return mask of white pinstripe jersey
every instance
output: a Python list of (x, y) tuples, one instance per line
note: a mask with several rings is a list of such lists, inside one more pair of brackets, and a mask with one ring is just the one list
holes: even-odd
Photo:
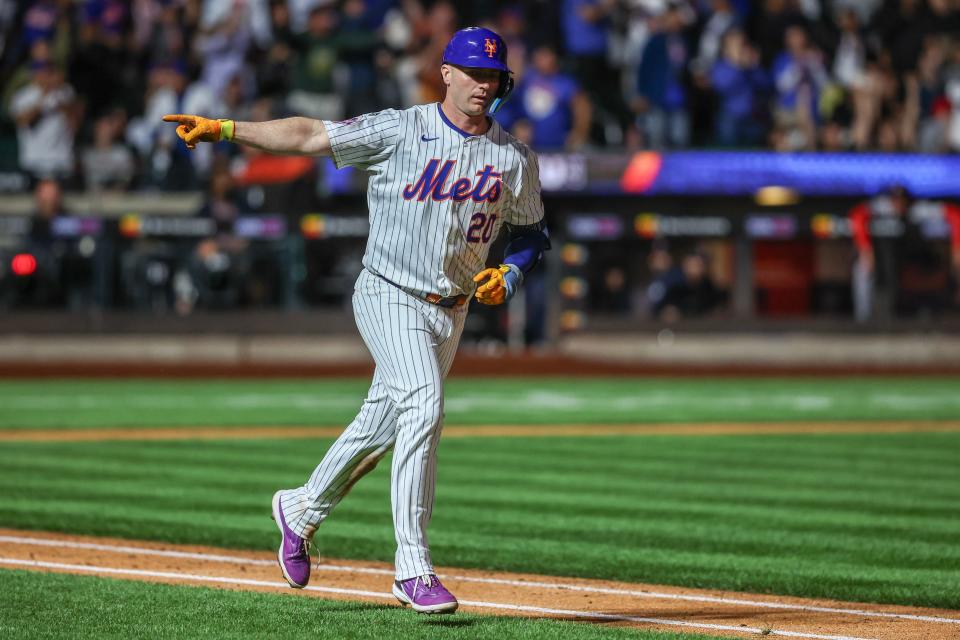
[(351, 166), (369, 171), (368, 196), (370, 232), (363, 262), (366, 269), (418, 294), (471, 295), (475, 287), (471, 277), (484, 268), (490, 244), (502, 224), (521, 226), (542, 224), (543, 214), (537, 157), (528, 147), (502, 129), (494, 120), (484, 135), (470, 135), (451, 124), (437, 102), (401, 110), (390, 109), (338, 122), (324, 121), (337, 167)]

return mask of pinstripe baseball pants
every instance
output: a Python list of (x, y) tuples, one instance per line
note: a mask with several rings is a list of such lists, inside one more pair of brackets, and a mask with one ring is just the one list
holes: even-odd
[(443, 422), (443, 383), (453, 361), (466, 318), (467, 306), (448, 310), (412, 296), (363, 269), (358, 279), (352, 301), (358, 329), (376, 364), (373, 380), (360, 412), (326, 454), (305, 485), (282, 494), (281, 504), (286, 520), (295, 533), (308, 539), (358, 479), (368, 472), (390, 448), (394, 448), (391, 475), (391, 500), (397, 545), (395, 578), (402, 580), (433, 573), (426, 532), (432, 513), (436, 475), (436, 453)]

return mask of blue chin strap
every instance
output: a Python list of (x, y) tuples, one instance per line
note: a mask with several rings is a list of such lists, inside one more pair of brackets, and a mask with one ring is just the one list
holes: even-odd
[(514, 87), (514, 81), (510, 74), (506, 72), (502, 73), (501, 88), (498, 92), (495, 98), (491, 103), (487, 111), (488, 115), (493, 115), (508, 98)]

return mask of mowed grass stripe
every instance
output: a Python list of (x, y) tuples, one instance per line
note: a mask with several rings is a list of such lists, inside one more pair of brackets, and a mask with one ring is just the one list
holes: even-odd
[[(451, 518), (469, 521), (471, 513), (483, 512), (497, 514), (475, 523), (477, 527), (493, 533), (505, 529), (526, 532), (525, 521), (533, 517), (538, 518), (540, 534), (576, 542), (600, 528), (609, 539), (625, 542), (637, 530), (636, 521), (643, 521), (644, 544), (656, 544), (657, 535), (665, 540), (685, 544), (708, 533), (700, 523), (709, 523), (708, 528), (723, 536), (723, 544), (753, 540), (759, 537), (774, 537), (782, 544), (850, 550), (856, 551), (866, 544), (888, 545), (898, 555), (937, 551), (945, 561), (960, 554), (955, 544), (956, 526), (949, 518), (919, 518), (913, 515), (894, 517), (856, 513), (849, 515), (812, 508), (802, 509), (753, 505), (688, 503), (678, 504), (661, 500), (647, 500), (641, 505), (627, 509), (610, 506), (606, 508), (577, 509), (578, 519), (590, 521), (589, 526), (571, 526), (574, 521), (566, 513), (577, 507), (576, 503), (564, 502), (549, 494), (531, 494), (519, 500), (504, 494), (485, 500), (471, 500), (447, 494), (443, 499), (455, 506), (445, 508)], [(60, 508), (61, 513), (75, 515), (107, 503), (115, 505), (112, 509), (99, 508), (103, 515), (117, 519), (144, 518), (169, 515), (181, 518), (202, 512), (205, 519), (221, 516), (228, 519), (238, 513), (261, 511), (263, 517), (265, 500), (226, 498), (208, 491), (191, 493), (189, 499), (180, 491), (164, 492), (133, 486), (120, 491), (109, 488), (92, 488), (72, 497), (70, 504)], [(30, 500), (53, 501), (65, 493), (63, 488), (36, 485), (28, 487), (31, 498), (0, 498), (0, 509), (30, 511)], [(350, 510), (352, 520), (367, 523), (382, 522), (385, 508), (375, 495), (360, 501)], [(841, 537), (825, 540), (820, 534), (825, 528)], [(146, 506), (137, 506), (145, 497), (150, 501)]]
[[(757, 471), (739, 472), (731, 479), (728, 470), (721, 474), (714, 469), (692, 478), (686, 473), (659, 483), (650, 476), (663, 480), (657, 464), (648, 463), (639, 468), (637, 478), (577, 476), (569, 473), (542, 472), (532, 473), (502, 471), (484, 480), (492, 490), (500, 486), (508, 488), (516, 481), (524, 481), (528, 492), (556, 488), (563, 489), (564, 496), (573, 501), (581, 500), (595, 508), (603, 505), (605, 500), (613, 500), (608, 491), (613, 480), (623, 490), (634, 488), (639, 492), (655, 489), (654, 495), (674, 500), (697, 499), (704, 496), (683, 491), (685, 485), (702, 486), (706, 480), (711, 481), (710, 498), (714, 501), (722, 497), (722, 488), (729, 493), (742, 493), (740, 485), (760, 480)], [(860, 499), (869, 492), (864, 488), (862, 476), (851, 472), (843, 476), (835, 474), (826, 479), (818, 474), (780, 473), (781, 482), (787, 486), (765, 490), (762, 486), (753, 490), (753, 498), (746, 503), (761, 506), (774, 506), (779, 502), (788, 502), (797, 508), (808, 506), (840, 510), (857, 509), (863, 512), (888, 513), (888, 507), (901, 503), (905, 493), (916, 493), (918, 478), (900, 479), (901, 489), (895, 491), (888, 480), (880, 483), (885, 492), (871, 499), (871, 504), (863, 504)], [(151, 470), (160, 473), (172, 460), (164, 461), (151, 465), (138, 464), (134, 473), (131, 467), (115, 462), (92, 461), (85, 463), (57, 458), (29, 467), (52, 482), (59, 478), (66, 483), (97, 472), (102, 481), (136, 482), (138, 475)], [(217, 490), (229, 485), (236, 489), (255, 488), (260, 480), (271, 477), (262, 468), (252, 478), (246, 473), (241, 481), (224, 476), (224, 469), (216, 467), (216, 460), (203, 459), (193, 466), (189, 466), (180, 474), (197, 481), (197, 486)], [(911, 515), (936, 517), (952, 510), (954, 499), (958, 496), (957, 483), (940, 483), (938, 477), (936, 482), (928, 483), (923, 494), (913, 499), (908, 510)], [(455, 480), (483, 474), (484, 469), (461, 464), (449, 471), (449, 477)], [(12, 473), (25, 472), (29, 468), (13, 462), (7, 468)], [(849, 486), (856, 486), (858, 490), (850, 494), (844, 490)], [(932, 498), (939, 494), (945, 499), (938, 502)], [(817, 495), (826, 490), (826, 496)], [(812, 477), (812, 484), (805, 484)]]
[[(929, 378), (915, 380), (899, 378), (761, 379), (750, 378), (698, 379), (643, 378), (576, 379), (485, 379), (480, 383), (467, 379), (452, 379), (447, 383), (446, 410), (449, 423), (464, 425), (507, 423), (539, 424), (697, 422), (893, 419), (960, 419), (960, 396), (955, 392), (958, 378)], [(352, 380), (183, 381), (157, 380), (0, 382), (0, 428), (83, 428), (216, 425), (345, 425), (356, 415), (370, 381)], [(509, 402), (491, 402), (489, 398), (505, 398)]]
[[(937, 543), (927, 543), (908, 539), (906, 535), (900, 537), (866, 533), (866, 525), (859, 526), (859, 533), (853, 532), (849, 526), (820, 526), (819, 530), (794, 531), (791, 519), (764, 523), (759, 518), (745, 517), (738, 523), (721, 520), (715, 522), (692, 516), (685, 518), (670, 513), (664, 520), (656, 520), (637, 525), (629, 517), (592, 519), (588, 524), (579, 524), (563, 518), (547, 518), (540, 514), (534, 514), (544, 520), (535, 530), (538, 540), (550, 540), (560, 542), (575, 542), (597, 537), (597, 530), (603, 531), (603, 544), (624, 545), (641, 545), (648, 549), (656, 548), (678, 550), (694, 547), (704, 551), (779, 555), (797, 553), (842, 559), (869, 554), (868, 560), (878, 566), (900, 567), (906, 564), (918, 568), (942, 568), (944, 564), (960, 562), (960, 554), (946, 534)], [(521, 538), (532, 534), (519, 513), (486, 520), (476, 526), (476, 530), (487, 534)], [(459, 531), (469, 534), (470, 528)], [(464, 514), (452, 513), (451, 518)], [(827, 531), (834, 535), (823, 535)]]
[[(755, 549), (775, 543), (779, 552), (797, 550), (846, 553), (878, 548), (892, 556), (897, 564), (906, 561), (922, 564), (931, 560), (936, 567), (953, 559), (960, 563), (960, 554), (955, 544), (955, 526), (944, 520), (828, 515), (815, 510), (794, 511), (765, 508), (744, 509), (735, 505), (707, 506), (697, 503), (681, 509), (671, 504), (659, 509), (657, 503), (627, 510), (579, 511), (577, 520), (560, 514), (567, 506), (552, 501), (549, 507), (538, 507), (537, 495), (525, 500), (458, 501), (444, 512), (455, 528), (458, 520), (471, 523), (470, 515), (482, 510), (497, 516), (473, 521), (471, 528), (498, 536), (503, 531), (516, 531), (515, 538), (535, 534), (541, 539), (565, 540), (576, 543), (603, 530), (605, 539), (620, 544), (634, 543), (641, 535), (644, 546), (680, 548), (693, 544), (704, 548)], [(71, 521), (93, 509), (114, 521), (179, 522), (196, 518), (198, 511), (204, 513), (204, 521), (240, 521), (238, 514), (256, 514), (245, 518), (255, 529), (265, 521), (264, 501), (218, 500), (213, 495), (192, 496), (186, 507), (182, 496), (149, 494), (149, 506), (137, 506), (142, 496), (132, 491), (89, 492), (75, 498), (59, 512)], [(359, 501), (349, 510), (351, 523), (376, 525), (385, 524), (386, 506), (382, 500)], [(0, 511), (31, 513), (30, 500), (0, 499)], [(34, 500), (55, 500), (61, 492), (30, 489)], [(538, 520), (538, 527), (531, 533), (526, 523), (532, 516)], [(108, 502), (116, 506), (110, 510), (97, 506)], [(876, 562), (884, 560), (871, 550)], [(718, 539), (708, 539), (711, 531)], [(834, 536), (824, 537), (825, 529)]]
[[(892, 464), (914, 466), (909, 481), (921, 479), (939, 482), (960, 477), (954, 463), (960, 454), (955, 434), (925, 434), (924, 439), (941, 441), (943, 447), (909, 450), (912, 438), (909, 434), (895, 447), (878, 447), (872, 439), (857, 435), (780, 436), (773, 438), (705, 436), (694, 440), (680, 440), (672, 436), (646, 436), (639, 442), (620, 436), (531, 439), (491, 439), (481, 445), (444, 440), (444, 449), (458, 447), (459, 467), (468, 464), (471, 468), (488, 466), (491, 450), (505, 467), (532, 473), (549, 473), (557, 471), (553, 459), (560, 455), (566, 459), (562, 472), (594, 470), (598, 464), (604, 466), (603, 478), (619, 475), (626, 479), (651, 468), (658, 475), (680, 467), (680, 462), (703, 463), (704, 473), (713, 473), (716, 480), (743, 478), (747, 480), (773, 471), (797, 473), (791, 480), (800, 480), (804, 474), (814, 477), (841, 477), (855, 475), (861, 482), (894, 483), (899, 479), (884, 477), (882, 473)], [(222, 441), (210, 445), (216, 453), (211, 455), (206, 444), (187, 441), (152, 443), (111, 442), (96, 445), (115, 454), (112, 460), (96, 462), (105, 473), (134, 464), (160, 466), (175, 464), (253, 472), (285, 464), (290, 452), (314, 455), (314, 462), (320, 459), (332, 440), (327, 439), (306, 443), (295, 441)], [(83, 465), (82, 461), (73, 462), (68, 455), (74, 443), (20, 444), (9, 443), (6, 447), (34, 447), (21, 450), (32, 464), (46, 464), (68, 468), (72, 464)], [(841, 455), (826, 455), (841, 442), (857, 442)], [(611, 448), (630, 443), (630, 455), (611, 454)], [(776, 455), (785, 447), (791, 447), (791, 456)], [(662, 446), (663, 441), (678, 446)]]
[[(782, 466), (800, 463), (817, 465), (821, 468), (842, 469), (854, 464), (870, 467), (881, 467), (890, 462), (914, 462), (926, 465), (917, 471), (938, 472), (937, 463), (955, 461), (960, 450), (955, 433), (933, 434), (916, 440), (908, 436), (900, 440), (899, 447), (889, 447), (882, 438), (873, 439), (862, 434), (795, 434), (783, 433), (777, 437), (721, 436), (701, 436), (695, 439), (678, 440), (674, 434), (643, 436), (643, 442), (633, 448), (629, 460), (618, 455), (611, 456), (608, 443), (602, 437), (584, 438), (559, 437), (546, 439), (531, 439), (523, 444), (502, 438), (498, 443), (498, 454), (536, 464), (544, 453), (577, 453), (582, 460), (581, 465), (593, 464), (596, 458), (603, 458), (608, 465), (630, 465), (636, 458), (666, 460), (676, 457), (688, 458), (697, 455), (714, 458), (721, 455), (730, 460), (755, 466), (775, 464)], [(837, 441), (856, 440), (858, 447), (848, 451), (842, 456), (822, 456), (823, 451), (835, 450)], [(792, 455), (788, 458), (780, 456), (775, 460), (767, 459), (767, 452), (781, 453), (786, 441), (790, 444)], [(940, 438), (945, 448), (930, 449), (925, 438)], [(660, 446), (661, 442), (678, 443), (677, 449)], [(604, 436), (624, 442), (628, 438), (620, 436)]]
[[(912, 491), (871, 493), (860, 490), (850, 496), (826, 483), (820, 490), (797, 491), (794, 485), (752, 487), (747, 494), (739, 485), (725, 486), (709, 478), (685, 477), (683, 487), (653, 481), (611, 485), (605, 482), (587, 490), (590, 478), (579, 482), (557, 477), (557, 483), (526, 481), (522, 495), (516, 493), (517, 482), (489, 479), (479, 473), (445, 477), (441, 489), (449, 500), (488, 510), (497, 507), (496, 496), (504, 495), (510, 504), (519, 505), (531, 512), (548, 514), (557, 509), (577, 509), (585, 517), (603, 517), (624, 512), (623, 495), (637, 496), (642, 501), (630, 509), (646, 517), (663, 517), (673, 513), (722, 518), (725, 512), (737, 509), (739, 519), (756, 512), (758, 518), (777, 520), (797, 514), (822, 524), (845, 522), (854, 514), (858, 518), (882, 527), (907, 527), (923, 523), (927, 532), (936, 532), (943, 523), (947, 531), (952, 531), (951, 518), (956, 515), (956, 500), (935, 500)], [(179, 481), (193, 487), (170, 489), (150, 475), (146, 478), (134, 473), (89, 479), (86, 471), (39, 474), (23, 477), (29, 468), (13, 465), (3, 473), (12, 474), (21, 489), (34, 496), (51, 499), (58, 495), (72, 495), (75, 500), (83, 498), (111, 500), (148, 496), (160, 508), (171, 506), (187, 497), (199, 506), (211, 509), (230, 509), (248, 502), (237, 498), (263, 492), (263, 482), (246, 478), (244, 482), (230, 482), (215, 472), (180, 473)], [(485, 499), (479, 498), (471, 480), (483, 482)], [(545, 503), (540, 496), (551, 496)]]
[[(681, 453), (665, 452), (661, 455), (646, 456), (639, 454), (628, 461), (610, 461), (610, 453), (593, 457), (579, 457), (564, 468), (563, 473), (557, 471), (550, 456), (565, 455), (555, 450), (541, 452), (530, 460), (504, 452), (500, 462), (505, 466), (514, 463), (510, 468), (517, 469), (517, 474), (529, 477), (556, 475), (560, 478), (587, 474), (599, 464), (605, 467), (602, 477), (628, 483), (631, 479), (652, 476), (682, 482), (687, 476), (686, 468), (702, 462), (701, 475), (710, 477), (718, 482), (739, 483), (751, 483), (772, 473), (800, 482), (811, 482), (814, 489), (824, 482), (839, 484), (846, 478), (863, 479), (863, 486), (894, 489), (898, 486), (904, 486), (904, 479), (897, 477), (885, 477), (880, 475), (891, 466), (915, 466), (915, 472), (906, 482), (909, 487), (920, 481), (935, 486), (957, 478), (957, 472), (950, 468), (953, 461), (924, 461), (900, 460), (893, 456), (883, 464), (871, 464), (862, 459), (835, 460), (827, 463), (821, 458), (813, 458), (808, 462), (794, 458), (787, 460), (775, 460), (767, 456), (761, 464), (750, 456), (724, 456), (705, 450), (690, 449)], [(490, 462), (480, 455), (461, 460), (472, 469), (488, 467)], [(952, 493), (953, 486), (943, 487)], [(916, 467), (924, 464), (922, 471)]]
[[(957, 513), (943, 507), (959, 491), (955, 468), (924, 465), (935, 477), (918, 476), (916, 460), (960, 450), (960, 434), (899, 434), (895, 435), (791, 436), (683, 437), (448, 440), (441, 443), (438, 504), (430, 534), (436, 560), (442, 564), (841, 598), (960, 608), (960, 558), (949, 542), (960, 526)], [(276, 487), (295, 486), (306, 478), (327, 443), (306, 449), (301, 440), (252, 442), (76, 443), (0, 447), (0, 519), (11, 526), (265, 549), (273, 548), (276, 533), (268, 519), (267, 501)], [(388, 460), (361, 482), (322, 528), (317, 543), (326, 556), (391, 560), (394, 546), (388, 492)], [(741, 449), (764, 464), (731, 466), (729, 458)], [(832, 465), (837, 461), (868, 459), (883, 456), (885, 465)], [(527, 479), (519, 452), (527, 452), (538, 467)], [(908, 461), (897, 461), (900, 450), (913, 452)], [(106, 469), (106, 479), (85, 482)]]
[[(714, 504), (728, 497), (744, 506), (772, 507), (786, 503), (797, 509), (811, 507), (887, 515), (892, 507), (903, 508), (904, 497), (913, 496), (907, 511), (910, 515), (938, 517), (954, 512), (956, 501), (960, 496), (960, 483), (943, 483), (939, 477), (925, 484), (922, 494), (917, 495), (918, 478), (886, 478), (867, 485), (860, 471), (825, 475), (812, 471), (780, 471), (780, 487), (765, 487), (768, 470), (744, 469), (733, 472), (709, 466), (692, 477), (674, 462), (667, 465), (660, 461), (643, 461), (632, 477), (607, 469), (602, 476), (551, 471), (531, 471), (500, 468), (496, 474), (484, 473), (489, 465), (471, 465), (460, 460), (456, 466), (444, 470), (444, 477), (464, 486), (472, 478), (482, 478), (488, 490), (509, 489), (522, 482), (527, 494), (556, 489), (562, 490), (562, 500), (587, 504), (587, 512), (608, 505), (617, 509), (620, 500), (609, 489), (634, 490), (640, 495), (647, 493), (658, 499), (679, 502), (709, 498)], [(112, 461), (73, 459), (47, 455), (41, 460), (31, 460), (27, 463), (10, 462), (5, 470), (13, 475), (34, 471), (33, 490), (45, 488), (71, 490), (77, 482), (96, 474), (97, 479), (89, 481), (89, 490), (102, 483), (107, 490), (119, 483), (136, 487), (138, 478), (145, 473), (160, 473), (176, 460), (173, 456), (164, 456), (150, 464)], [(237, 464), (226, 464), (218, 457), (194, 455), (192, 460), (182, 462), (181, 480), (195, 480), (196, 491), (254, 490), (271, 477), (268, 464), (260, 464), (241, 474)], [(757, 483), (748, 499), (743, 496), (742, 486)], [(158, 487), (152, 481), (149, 486), (136, 489), (150, 491)], [(709, 483), (709, 491), (696, 491)]]
[[(470, 486), (470, 480), (482, 480), (488, 495), (506, 494), (515, 502), (524, 502), (524, 496), (555, 495), (554, 502), (565, 506), (581, 505), (584, 514), (591, 515), (622, 510), (622, 492), (644, 497), (644, 507), (651, 508), (658, 505), (681, 507), (685, 504), (709, 501), (712, 511), (735, 506), (766, 509), (785, 507), (791, 512), (812, 509), (819, 511), (847, 513), (855, 509), (859, 514), (891, 517), (900, 514), (934, 519), (955, 514), (958, 497), (955, 489), (940, 487), (941, 495), (919, 494), (904, 481), (898, 490), (891, 490), (886, 482), (882, 492), (862, 487), (851, 489), (843, 479), (829, 479), (801, 487), (794, 477), (781, 475), (782, 486), (755, 486), (745, 496), (742, 482), (724, 482), (711, 474), (692, 476), (686, 475), (676, 480), (653, 475), (613, 483), (592, 478), (572, 479), (569, 474), (540, 473), (536, 474), (506, 473), (493, 477), (466, 468), (445, 475), (451, 499), (473, 501), (478, 495)], [(15, 476), (32, 472), (29, 480), (20, 480), (22, 488), (54, 494), (75, 492), (80, 484), (85, 494), (108, 494), (113, 497), (125, 494), (158, 496), (167, 490), (151, 477), (144, 479), (141, 473), (161, 470), (148, 468), (109, 472), (90, 478), (97, 465), (73, 465), (64, 469), (55, 466), (12, 464), (3, 473)], [(224, 479), (222, 472), (215, 470), (180, 473), (180, 480), (195, 480), (197, 485), (189, 492), (194, 501), (209, 496), (218, 502), (224, 500), (224, 488), (233, 494), (247, 490), (255, 494), (272, 475), (264, 473), (232, 482)], [(515, 490), (523, 482), (524, 494), (518, 498)], [(855, 485), (857, 479), (849, 478), (849, 485)], [(172, 498), (179, 498), (182, 492), (176, 491)]]
[(532, 640), (561, 637), (573, 640), (708, 640), (708, 636), (639, 630), (538, 619), (486, 616), (460, 612), (456, 617), (439, 620), (416, 615), (395, 606), (301, 597), (284, 594), (230, 591), (196, 586), (176, 586), (106, 579), (96, 577), (0, 570), (0, 633), (2, 637), (27, 639), (57, 637), (86, 638), (273, 638), (313, 635), (319, 638), (348, 638), (382, 640), (385, 628), (397, 637), (431, 640), (441, 637), (451, 640), (521, 638)]

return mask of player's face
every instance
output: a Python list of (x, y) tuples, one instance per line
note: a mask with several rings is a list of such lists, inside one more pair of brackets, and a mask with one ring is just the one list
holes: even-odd
[(443, 77), (456, 107), (468, 116), (478, 116), (483, 115), (494, 98), (499, 87), (500, 79), (500, 72), (494, 69), (472, 68), (457, 67), (452, 65), (444, 65)]

